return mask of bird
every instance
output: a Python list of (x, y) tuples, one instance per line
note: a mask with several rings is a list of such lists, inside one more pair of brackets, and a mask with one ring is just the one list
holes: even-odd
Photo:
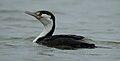
[(25, 11), (25, 13), (36, 18), (38, 20), (43, 24), (44, 28), (42, 32), (41, 34), (40, 32), (40, 35), (36, 37), (33, 41), (33, 43), (38, 43), (36, 44), (42, 45), (53, 48), (61, 49), (65, 49), (63, 50), (68, 49), (72, 49), (87, 48), (95, 48), (96, 47), (95, 44), (91, 43), (89, 43), (85, 41), (84, 40), (85, 37), (84, 36), (74, 35), (69, 34), (67, 35), (53, 35), (53, 34), (55, 30), (55, 24), (56, 26), (55, 21), (55, 17), (52, 12), (51, 12), (47, 10), (42, 10), (38, 11), (35, 12)]

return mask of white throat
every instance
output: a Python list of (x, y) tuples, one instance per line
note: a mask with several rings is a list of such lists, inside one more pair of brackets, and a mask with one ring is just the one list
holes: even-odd
[(44, 25), (44, 29), (43, 30), (41, 34), (40, 32), (40, 35), (36, 37), (33, 41), (35, 43), (38, 39), (47, 35), (51, 30), (53, 26), (53, 22), (51, 18), (50, 20), (50, 16), (46, 15), (48, 16), (44, 15), (42, 15), (46, 17), (40, 19), (40, 22)]

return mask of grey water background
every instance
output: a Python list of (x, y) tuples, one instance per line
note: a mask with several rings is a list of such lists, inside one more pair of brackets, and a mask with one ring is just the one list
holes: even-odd
[[(120, 0), (0, 0), (0, 61), (120, 61)], [(25, 14), (24, 11), (33, 11), (44, 10), (48, 10), (54, 13), (56, 17), (56, 22), (57, 26), (56, 30), (54, 34), (71, 34), (82, 35), (88, 38), (89, 39), (88, 41), (92, 43), (94, 43), (98, 46), (108, 47), (110, 48), (102, 48), (88, 49), (68, 50), (61, 50), (44, 46), (40, 46), (33, 43), (32, 44), (32, 40), (42, 32), (43, 27), (41, 23), (34, 18)]]

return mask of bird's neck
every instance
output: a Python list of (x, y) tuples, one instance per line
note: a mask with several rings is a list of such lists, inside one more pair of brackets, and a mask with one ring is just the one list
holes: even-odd
[(32, 41), (35, 42), (40, 41), (38, 39), (43, 37), (47, 37), (52, 36), (53, 32), (54, 33), (55, 28), (55, 24), (56, 23), (52, 22), (46, 25), (42, 24), (44, 25), (44, 29), (43, 29), (42, 33), (39, 33), (41, 34)]

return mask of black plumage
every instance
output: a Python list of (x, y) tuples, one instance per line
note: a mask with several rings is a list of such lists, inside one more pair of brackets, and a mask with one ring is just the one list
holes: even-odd
[(95, 45), (93, 44), (88, 43), (81, 39), (85, 38), (83, 36), (69, 35), (54, 35), (52, 36), (39, 38), (37, 41), (38, 45), (39, 44), (45, 45), (49, 47), (53, 47), (61, 49), (72, 49), (85, 48), (95, 48)]

